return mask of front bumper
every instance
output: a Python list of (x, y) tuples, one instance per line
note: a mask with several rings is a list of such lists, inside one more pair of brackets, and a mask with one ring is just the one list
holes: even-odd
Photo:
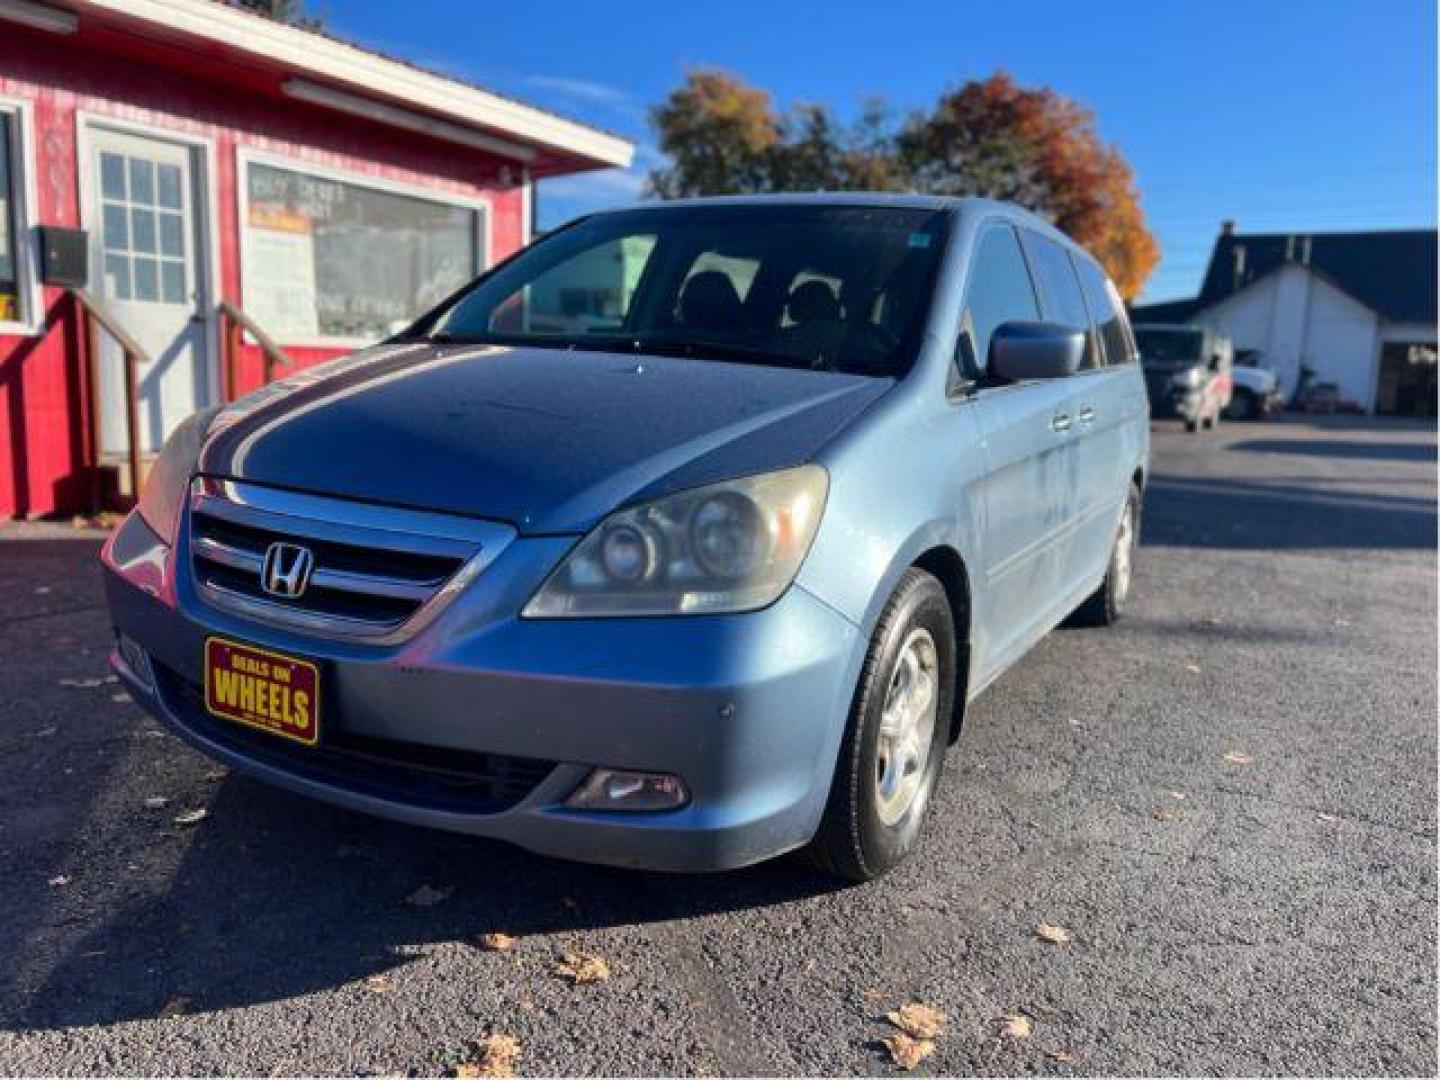
[[(548, 855), (631, 867), (695, 871), (745, 866), (803, 845), (813, 835), (824, 806), (865, 644), (854, 626), (797, 585), (765, 611), (733, 616), (525, 621), (514, 614), (572, 544), (567, 538), (519, 538), (432, 623), (401, 645), (385, 646), (330, 641), (251, 620), (208, 605), (193, 591), (183, 546), (172, 552), (133, 514), (108, 543), (103, 556), (107, 597), (115, 629), (143, 647), (151, 672), (133, 670), (117, 653), (111, 661), (136, 701), (202, 751), (242, 772), (304, 795), (396, 820), (496, 838)], [(317, 663), (322, 680), (321, 754), (211, 718), (203, 707), (203, 641), (214, 633)], [(596, 766), (672, 773), (684, 778), (692, 799), (683, 809), (653, 813), (571, 810), (563, 801)], [(465, 774), (459, 785), (438, 779), (452, 770)]]

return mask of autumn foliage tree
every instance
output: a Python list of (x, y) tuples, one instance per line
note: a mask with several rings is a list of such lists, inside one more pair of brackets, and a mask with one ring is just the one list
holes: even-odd
[(724, 72), (696, 71), (651, 114), (670, 164), (651, 175), (652, 190), (661, 196), (807, 190), (910, 190), (937, 194), (978, 195), (1014, 201), (1041, 214), (1100, 258), (1124, 296), (1136, 296), (1158, 259), (1158, 246), (1146, 227), (1132, 171), (1118, 151), (1099, 137), (1091, 111), (1050, 89), (1021, 87), (1005, 72), (969, 82), (942, 97), (931, 112), (916, 113), (896, 129), (881, 105), (871, 103), (855, 125), (841, 125), (823, 105), (802, 105), (781, 116), (769, 95)]

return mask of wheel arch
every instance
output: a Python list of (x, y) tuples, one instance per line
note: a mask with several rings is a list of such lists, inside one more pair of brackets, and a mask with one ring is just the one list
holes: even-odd
[(938, 545), (921, 552), (910, 565), (927, 572), (937, 579), (944, 588), (951, 611), (957, 649), (956, 662), (956, 682), (949, 740), (951, 744), (958, 740), (963, 723), (970, 668), (971, 650), (972, 598), (969, 575), (963, 558), (953, 546)]

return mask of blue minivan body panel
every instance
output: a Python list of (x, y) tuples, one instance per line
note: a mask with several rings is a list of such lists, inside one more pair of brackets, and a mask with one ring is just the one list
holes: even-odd
[[(950, 207), (954, 218), (917, 358), (901, 380), (680, 359), (503, 347), (389, 345), (282, 381), (222, 412), (200, 459), (200, 474), (345, 499), (509, 522), (518, 535), (437, 617), (408, 639), (389, 644), (331, 640), (218, 609), (195, 590), (184, 527), (171, 548), (132, 514), (104, 552), (108, 598), (116, 630), (144, 646), (161, 678), (112, 660), (135, 699), (207, 753), (284, 788), (388, 817), (503, 839), (548, 854), (628, 866), (700, 871), (745, 865), (806, 844), (820, 821), (870, 635), (901, 573), (927, 556), (960, 568), (958, 627), (965, 650), (964, 696), (971, 699), (1101, 583), (1128, 488), (1147, 468), (1148, 424), (1143, 378), (1134, 363), (1055, 380), (1002, 386), (957, 379), (955, 342), (971, 255), (980, 229), (999, 220), (1071, 244), (1038, 218), (1002, 204), (970, 199), (920, 203)], [(744, 614), (647, 618), (523, 619), (520, 610), (586, 531), (618, 507), (699, 485), (805, 463), (824, 466), (830, 483), (822, 524), (793, 585), (769, 608)], [(225, 742), (183, 690), (199, 681), (206, 636), (219, 634), (317, 663), (328, 691), (328, 730), (453, 752), (504, 755), (550, 763), (544, 777), (514, 805), (470, 814), (417, 797), (394, 798)], [(682, 809), (647, 814), (566, 810), (564, 801), (594, 767), (628, 768), (682, 775), (693, 797)], [(1078, 422), (1057, 430), (1059, 414)]]

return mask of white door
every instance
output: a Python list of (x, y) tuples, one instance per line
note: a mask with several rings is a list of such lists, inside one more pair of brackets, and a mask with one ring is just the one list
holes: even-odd
[[(94, 127), (89, 133), (90, 153), (87, 215), (92, 245), (92, 282), (96, 292), (149, 357), (138, 372), (139, 428), (142, 452), (154, 453), (181, 420), (212, 400), (208, 340), (209, 288), (206, 280), (197, 153), (192, 146)], [(102, 410), (100, 442), (103, 455), (121, 455), (127, 450), (122, 352), (106, 335), (98, 361), (97, 379)]]

